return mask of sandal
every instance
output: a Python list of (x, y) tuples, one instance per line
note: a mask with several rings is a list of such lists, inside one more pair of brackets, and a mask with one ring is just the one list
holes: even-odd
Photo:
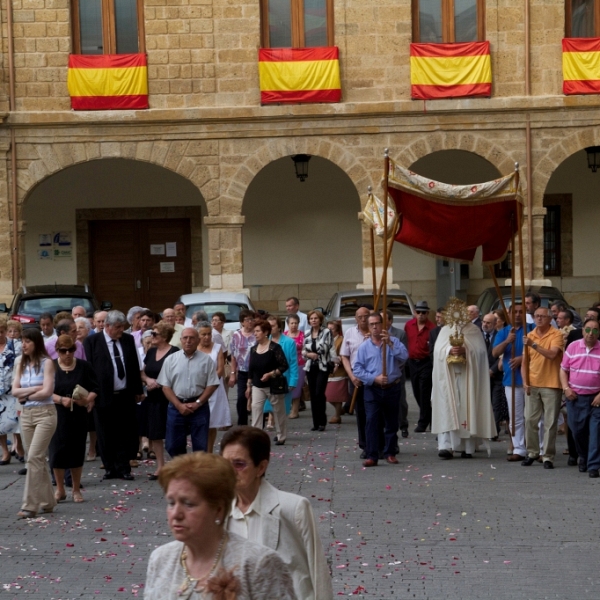
[(73, 491), (72, 494), (72, 498), (74, 503), (81, 503), (85, 501), (81, 493), (79, 492)]
[(36, 512), (32, 511), (24, 510), (22, 510), (17, 513), (17, 517), (21, 519), (25, 519), (34, 518), (36, 517)]
[(156, 455), (154, 451), (150, 450), (149, 450), (147, 454), (147, 459), (152, 460), (156, 460)]
[(66, 493), (64, 493), (61, 495), (57, 490), (54, 495), (55, 499), (57, 502), (58, 503), (67, 499)]

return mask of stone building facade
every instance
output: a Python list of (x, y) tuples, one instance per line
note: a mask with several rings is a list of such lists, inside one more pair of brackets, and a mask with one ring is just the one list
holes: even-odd
[[(600, 98), (562, 95), (561, 39), (565, 36), (565, 0), (530, 0), (529, 50), (526, 46), (525, 0), (488, 0), (485, 5), (485, 37), (491, 44), (493, 90), (490, 98), (413, 101), (410, 97), (411, 0), (333, 0), (334, 44), (339, 47), (343, 100), (337, 104), (261, 105), (258, 76), (261, 18), (259, 0), (143, 0), (143, 37), (148, 60), (149, 110), (72, 112), (66, 83), (68, 58), (73, 48), (72, 4), (67, 0), (13, 0), (14, 110), (9, 107), (9, 44), (6, 3), (1, 3), (3, 77), (0, 86), (0, 150), (7, 159), (0, 164), (0, 292), (8, 298), (13, 291), (13, 248), (18, 248), (18, 283), (92, 283), (89, 223), (99, 220), (165, 219), (183, 215), (191, 222), (191, 289), (173, 290), (173, 297), (192, 290), (249, 290), (259, 307), (280, 311), (289, 295), (299, 296), (304, 307), (324, 305), (333, 291), (371, 284), (369, 237), (357, 218), (369, 185), (378, 190), (386, 146), (395, 161), (428, 176), (453, 183), (476, 182), (510, 172), (519, 162), (524, 193), (531, 186), (532, 210), (524, 222), (525, 250), (529, 231), (533, 233), (532, 256), (525, 255), (527, 278), (559, 286), (577, 309), (599, 300), (600, 275), (594, 253), (595, 227), (600, 218), (598, 175), (588, 172), (584, 148), (600, 144)], [(395, 248), (389, 277), (414, 297), (436, 304), (436, 261), (405, 248)], [(556, 275), (544, 274), (544, 218), (549, 202), (561, 207), (561, 266)], [(71, 261), (42, 261), (38, 253), (40, 236), (59, 231), (70, 231), (74, 250)], [(465, 290), (471, 299), (492, 283), (486, 270), (473, 264)], [(302, 184), (295, 178), (290, 155), (310, 154), (309, 179)], [(17, 214), (12, 214), (11, 135), (16, 153)], [(12, 240), (13, 219), (17, 219), (18, 240)], [(527, 154), (527, 127), (531, 129), (531, 153)], [(530, 62), (530, 83), (525, 82), (527, 56)], [(526, 180), (529, 159), (532, 179)]]

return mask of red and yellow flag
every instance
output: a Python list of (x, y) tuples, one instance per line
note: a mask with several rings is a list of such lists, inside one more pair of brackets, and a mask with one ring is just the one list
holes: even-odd
[(411, 76), (411, 95), (413, 99), (433, 99), (450, 98), (470, 96), (475, 97), (480, 96), (487, 97), (491, 96), (492, 73), (491, 69), (490, 46), (488, 41), (482, 42), (454, 43), (411, 43), (410, 48)]
[(148, 93), (147, 58), (145, 54), (123, 54), (119, 55), (69, 55), (68, 84), (72, 110), (120, 110), (143, 109), (149, 108)]
[(291, 48), (259, 49), (259, 73), (261, 96), (261, 104), (278, 103), (312, 103), (339, 102), (341, 98), (341, 85), (339, 65), (339, 51), (337, 47), (318, 47), (314, 48)]
[(563, 91), (564, 95), (600, 94), (600, 38), (567, 38), (562, 40), (563, 56)]

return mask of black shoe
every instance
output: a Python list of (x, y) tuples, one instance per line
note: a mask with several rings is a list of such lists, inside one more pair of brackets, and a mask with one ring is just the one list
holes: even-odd
[(426, 428), (420, 427), (422, 426), (417, 426), (414, 430), (415, 433), (421, 433), (426, 432)]
[(544, 469), (554, 469), (553, 463), (550, 461), (544, 461), (543, 464)]
[(567, 461), (568, 466), (577, 466), (578, 464), (578, 459), (571, 456), (568, 459), (568, 463)]
[(153, 474), (149, 474), (148, 477), (149, 481), (154, 481), (158, 480), (158, 475)]
[(18, 471), (19, 476), (20, 475), (26, 475), (27, 473), (27, 468), (23, 468)]
[(366, 459), (367, 458), (367, 454), (365, 450), (364, 449), (361, 453), (359, 458), (362, 460), (362, 459)]
[(114, 472), (110, 471), (106, 471), (103, 476), (101, 481), (115, 479), (118, 477)]
[(301, 400), (299, 406), (299, 411), (305, 411), (306, 409), (306, 404), (304, 400)]
[(134, 481), (135, 479), (134, 475), (133, 475), (130, 473), (123, 473), (125, 474), (121, 474), (119, 478), (123, 480), (130, 481)]
[(454, 455), (452, 451), (444, 449), (445, 450), (441, 450), (438, 452), (438, 456), (443, 459), (446, 460), (452, 459)]
[(313, 427), (309, 430), (313, 431), (317, 431), (318, 429), (318, 427)]
[(526, 466), (528, 467), (532, 465), (537, 459), (535, 458), (529, 457), (524, 460), (521, 463), (522, 466)]
[(276, 447), (277, 446), (281, 446), (285, 444), (285, 440), (282, 441), (278, 440), (275, 442)]
[(326, 430), (326, 426), (319, 426), (318, 429), (319, 432), (324, 432)]
[(462, 451), (461, 454), (461, 458), (464, 458), (469, 459), (473, 458), (472, 454), (465, 452), (467, 451)]
[(403, 438), (407, 438), (409, 434), (407, 429), (403, 429), (402, 431), (401, 429), (401, 434)]
[(597, 470), (593, 469), (588, 471), (588, 476), (591, 478), (596, 478), (600, 477), (600, 472)]

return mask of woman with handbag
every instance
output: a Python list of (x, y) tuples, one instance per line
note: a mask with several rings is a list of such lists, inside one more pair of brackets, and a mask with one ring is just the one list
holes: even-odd
[(273, 408), (276, 433), (275, 445), (283, 445), (286, 439), (287, 428), (284, 399), (285, 395), (289, 390), (283, 373), (288, 370), (289, 365), (281, 346), (268, 339), (271, 332), (271, 326), (268, 321), (260, 320), (254, 324), (254, 336), (257, 344), (251, 348), (250, 355), (246, 396), (248, 403), (248, 408), (252, 413), (252, 426), (263, 429), (263, 408), (266, 400), (269, 399)]
[(330, 330), (323, 326), (324, 316), (320, 311), (312, 310), (307, 314), (310, 331), (305, 337), (303, 355), (307, 360), (304, 369), (306, 371), (311, 400), (311, 407), (313, 422), (312, 431), (325, 431), (327, 422), (326, 411), (326, 391), (329, 373), (328, 362), (334, 362), (337, 358), (333, 345), (333, 339)]
[[(51, 513), (56, 504), (49, 472), (46, 463), (46, 453), (57, 426), (57, 417), (52, 395), (54, 388), (54, 364), (46, 352), (41, 332), (33, 328), (28, 328), (23, 333), (22, 339), (23, 355), (16, 361), (12, 392), (23, 407), (21, 417), (21, 432), (28, 456), (28, 463), (22, 508), (17, 517), (22, 518), (34, 518), (40, 508), (45, 513)], [(74, 344), (69, 337), (70, 345)]]
[(328, 322), (327, 327), (331, 331), (333, 338), (333, 347), (338, 358), (328, 363), (330, 374), (328, 380), (326, 391), (327, 402), (332, 404), (335, 409), (335, 415), (329, 419), (329, 424), (342, 424), (342, 408), (344, 403), (348, 401), (348, 377), (339, 357), (343, 338), (342, 322), (338, 320)]
[(49, 447), (50, 466), (53, 470), (56, 483), (55, 500), (60, 502), (66, 499), (65, 482), (65, 470), (70, 468), (73, 483), (72, 498), (75, 503), (84, 502), (80, 487), (83, 465), (85, 460), (88, 418), (88, 413), (92, 410), (98, 390), (98, 386), (94, 371), (87, 361), (76, 359), (74, 355), (76, 348), (71, 337), (67, 335), (60, 335), (56, 344), (58, 359), (54, 361), (55, 367), (54, 391), (52, 399), (56, 407), (57, 419), (57, 427)]

